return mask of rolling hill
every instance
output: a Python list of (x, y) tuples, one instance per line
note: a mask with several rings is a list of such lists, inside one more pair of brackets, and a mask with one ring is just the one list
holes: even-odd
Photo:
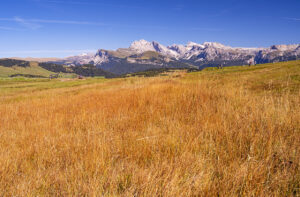
[(12, 59), (0, 59), (0, 77), (10, 77), (19, 76), (30, 77), (45, 78), (57, 73), (62, 77), (75, 77), (76, 75), (80, 75), (88, 77), (103, 76), (109, 78), (116, 77), (117, 75), (108, 72), (94, 66), (95, 65), (91, 65), (71, 66), (67, 66), (59, 64), (49, 63), (41, 63), (34, 61), (28, 61)]
[(39, 66), (39, 63), (35, 62), (31, 62), (20, 60), (4, 59), (0, 59), (0, 77), (8, 77), (16, 75), (32, 76), (41, 77), (47, 77), (52, 74), (54, 74), (54, 72), (52, 72)]

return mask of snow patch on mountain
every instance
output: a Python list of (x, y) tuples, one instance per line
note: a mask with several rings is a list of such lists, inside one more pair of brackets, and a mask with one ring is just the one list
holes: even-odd
[(274, 50), (286, 51), (287, 50), (296, 50), (300, 45), (296, 44), (292, 44), (294, 45), (275, 45), (271, 46), (271, 49)]
[(147, 41), (142, 39), (143, 40), (135, 41), (133, 42), (129, 48), (130, 49), (137, 52), (138, 53), (143, 53), (147, 51), (156, 51), (153, 45), (153, 43)]
[(192, 65), (193, 63), (210, 62), (231, 61), (240, 62), (237, 64), (248, 62), (263, 62), (282, 61), (290, 59), (293, 57), (300, 57), (300, 44), (288, 45), (274, 45), (269, 48), (254, 48), (232, 47), (215, 42), (204, 42), (202, 45), (194, 42), (189, 42), (185, 45), (180, 45), (174, 44), (170, 46), (165, 46), (155, 41), (150, 42), (143, 39), (142, 40), (134, 41), (129, 48), (115, 50), (117, 51), (98, 50), (96, 54), (86, 53), (76, 56), (65, 58), (61, 63), (78, 65), (87, 64), (93, 64), (99, 66), (106, 63), (124, 60), (130, 63), (152, 64), (161, 65), (161, 61), (156, 61), (155, 57), (147, 59), (139, 59), (144, 52), (153, 51), (165, 57), (162, 60), (166, 63), (174, 61), (179, 61), (184, 62), (189, 61)]
[(155, 41), (151, 42), (149, 42), (145, 40), (141, 39), (143, 40), (135, 41), (133, 42), (129, 48), (129, 49), (138, 53), (143, 53), (148, 51), (152, 51), (157, 52), (165, 56), (177, 58), (179, 55), (176, 51), (172, 50), (165, 46)]

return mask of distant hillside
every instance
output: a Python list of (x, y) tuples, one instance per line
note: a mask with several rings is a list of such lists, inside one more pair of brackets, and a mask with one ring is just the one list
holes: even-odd
[(61, 59), (59, 58), (38, 58), (28, 57), (24, 58), (16, 57), (13, 57), (9, 59), (13, 59), (18, 60), (29, 61), (44, 62), (54, 61), (58, 61)]
[(52, 74), (54, 74), (54, 72), (52, 72), (39, 66), (40, 65), (36, 62), (30, 62), (18, 60), (6, 59), (0, 59), (0, 77), (4, 77), (19, 76), (23, 75), (40, 77), (47, 77)]
[(83, 65), (79, 67), (77, 66), (67, 66), (58, 64), (50, 63), (40, 63), (33, 61), (29, 62), (29, 61), (10, 59), (0, 59), (0, 77), (14, 77), (18, 76), (31, 77), (38, 77), (36, 78), (44, 77), (48, 77), (52, 74), (59, 73), (63, 76), (81, 75), (87, 77), (103, 76), (107, 78), (112, 78), (117, 76), (117, 75), (103, 70), (92, 65)]
[(184, 46), (175, 44), (170, 46), (165, 46), (155, 41), (151, 42), (144, 40), (140, 40), (132, 43), (130, 47), (118, 49), (114, 51), (102, 49), (100, 49), (95, 53), (83, 54), (69, 57), (52, 62), (54, 63), (68, 65), (77, 65), (92, 64), (104, 70), (117, 74), (124, 74), (143, 71), (151, 69), (164, 68), (193, 68), (202, 69), (208, 67), (215, 67), (220, 65), (227, 66), (237, 66), (241, 65), (271, 63), (295, 60), (300, 60), (300, 44), (286, 45), (276, 45), (266, 48), (245, 48), (226, 46), (220, 43), (212, 42), (206, 42), (202, 44), (191, 42)]
[(0, 61), (0, 65), (6, 67), (18, 66), (21, 67), (26, 67), (30, 66), (30, 62), (21, 60), (9, 59), (1, 59)]

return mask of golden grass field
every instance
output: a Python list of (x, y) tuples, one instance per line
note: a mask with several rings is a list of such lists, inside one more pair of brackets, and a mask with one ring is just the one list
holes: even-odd
[(185, 73), (181, 71), (167, 76), (147, 78), (66, 80), (30, 79), (0, 79), (0, 196), (300, 196), (300, 61), (262, 65), (250, 67), (232, 67), (221, 70), (209, 69), (195, 73)]

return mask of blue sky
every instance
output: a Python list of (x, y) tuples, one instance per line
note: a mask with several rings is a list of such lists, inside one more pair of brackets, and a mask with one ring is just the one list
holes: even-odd
[(0, 57), (61, 57), (94, 51), (100, 48), (109, 49), (114, 49), (128, 47), (132, 41), (140, 39), (154, 40), (166, 45), (176, 44), (185, 44), (189, 41), (201, 43), (207, 41), (218, 42), (237, 47), (265, 47), (275, 44), (285, 44), (300, 43), (300, 0), (147, 0), (97, 0), (2, 0), (0, 6)]

